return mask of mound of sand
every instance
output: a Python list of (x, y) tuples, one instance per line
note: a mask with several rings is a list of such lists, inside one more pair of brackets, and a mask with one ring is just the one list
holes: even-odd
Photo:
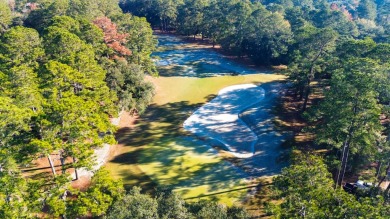
[(218, 96), (194, 112), (183, 124), (185, 130), (187, 130), (198, 136), (206, 137), (216, 142), (237, 157), (244, 158), (253, 156), (254, 152), (254, 145), (258, 139), (256, 134), (240, 119), (239, 114), (246, 109), (259, 102), (264, 98), (264, 89), (253, 84), (244, 84), (227, 87), (221, 90), (218, 94)]

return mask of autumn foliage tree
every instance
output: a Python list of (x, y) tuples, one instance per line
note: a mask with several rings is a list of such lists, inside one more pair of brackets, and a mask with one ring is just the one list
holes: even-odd
[(116, 54), (117, 55), (124, 57), (122, 56), (127, 56), (131, 55), (131, 51), (125, 46), (126, 41), (127, 43), (127, 38), (128, 34), (118, 32), (117, 25), (110, 20), (109, 18), (105, 17), (101, 17), (94, 20), (93, 23), (97, 26), (103, 31), (104, 35), (104, 40), (106, 44), (109, 48), (113, 49)]

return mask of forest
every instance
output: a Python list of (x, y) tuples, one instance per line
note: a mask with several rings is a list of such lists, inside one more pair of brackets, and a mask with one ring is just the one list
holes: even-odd
[[(289, 165), (273, 178), (267, 195), (271, 200), (260, 204), (264, 217), (279, 218), (388, 218), (390, 214), (390, 38), (390, 0), (345, 0), (341, 1), (317, 0), (188, 0), (0, 0), (0, 218), (253, 218), (248, 209), (242, 204), (227, 206), (214, 200), (202, 199), (191, 201), (184, 198), (171, 186), (156, 185), (152, 193), (144, 193), (142, 184), (129, 188), (119, 179), (112, 177), (108, 166), (94, 171), (95, 162), (94, 151), (104, 145), (113, 145), (119, 141), (116, 134), (118, 129), (111, 121), (124, 111), (142, 117), (153, 103), (153, 98), (159, 91), (148, 77), (159, 77), (159, 72), (151, 53), (158, 51), (156, 34), (174, 34), (194, 42), (199, 41), (218, 48), (225, 55), (247, 60), (256, 65), (268, 68), (278, 66), (288, 88), (282, 103), (294, 105), (292, 115), (295, 122), (303, 125), (293, 130), (294, 136), (288, 146)], [(43, 159), (49, 163), (50, 174), (31, 177), (27, 169), (38, 159)], [(354, 177), (373, 183), (369, 189), (345, 192), (343, 185)], [(71, 183), (76, 180), (82, 168), (94, 172), (88, 187), (83, 189), (74, 188)], [(308, 137), (303, 143), (293, 139), (300, 135)], [(59, 158), (60, 166), (54, 164), (53, 153)], [(146, 136), (133, 130), (133, 136)]]

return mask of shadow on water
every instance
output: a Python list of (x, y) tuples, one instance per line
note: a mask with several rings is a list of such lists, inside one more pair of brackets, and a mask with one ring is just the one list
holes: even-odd
[[(236, 75), (255, 74), (259, 73), (258, 71), (236, 62), (228, 59), (219, 53), (211, 49), (186, 47), (187, 43), (176, 37), (167, 35), (158, 35), (160, 51), (154, 52), (152, 55), (158, 68), (160, 76), (169, 77), (175, 76), (190, 77), (200, 77), (198, 78), (226, 75)], [(271, 73), (271, 71), (267, 71), (265, 72)]]

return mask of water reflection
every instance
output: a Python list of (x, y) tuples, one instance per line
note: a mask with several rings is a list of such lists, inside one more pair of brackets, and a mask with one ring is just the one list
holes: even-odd
[(172, 76), (195, 77), (209, 77), (225, 75), (255, 74), (260, 72), (253, 69), (251, 69), (238, 63), (232, 61), (224, 57), (220, 54), (210, 49), (205, 49), (193, 47), (189, 47), (187, 43), (177, 37), (168, 35), (158, 35), (159, 45), (160, 50), (152, 54), (159, 71), (159, 75), (167, 77)]

